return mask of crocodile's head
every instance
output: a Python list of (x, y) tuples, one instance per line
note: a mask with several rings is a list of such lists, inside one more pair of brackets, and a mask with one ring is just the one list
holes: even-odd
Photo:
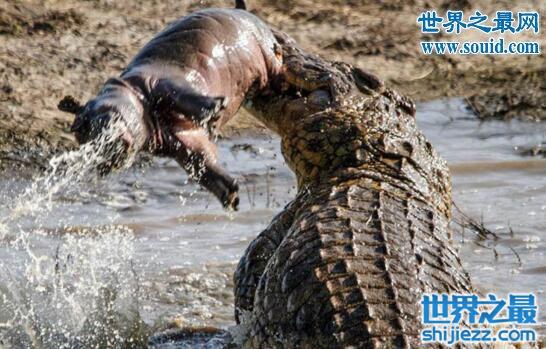
[[(356, 150), (362, 145), (362, 130), (352, 122), (355, 118), (348, 114), (352, 103), (360, 103), (364, 95), (361, 91), (360, 84), (370, 91), (374, 88), (361, 84), (362, 76), (371, 76), (347, 64), (330, 62), (306, 53), (297, 47), (294, 41), (280, 32), (276, 32), (277, 39), (281, 43), (283, 50), (284, 71), (270, 84), (269, 89), (255, 96), (246, 103), (245, 107), (267, 126), (281, 136), (284, 155), (289, 165), (297, 175), (299, 183), (312, 182), (328, 177), (339, 166), (353, 166), (358, 163), (357, 155), (361, 156), (364, 152)], [(382, 88), (382, 83), (369, 84), (376, 88)], [(368, 92), (366, 96), (373, 94)]]
[(362, 177), (368, 175), (381, 182), (413, 188), (427, 196), (438, 193), (433, 199), (441, 209), (450, 210), (450, 177), (446, 163), (438, 155), (417, 127), (415, 120), (415, 106), (411, 100), (384, 86), (383, 82), (373, 75), (346, 64), (329, 62), (308, 54), (297, 48), (294, 43), (281, 37), (279, 41), (283, 48), (285, 71), (270, 87), (268, 91), (254, 97), (246, 104), (246, 108), (282, 138), (282, 150), (288, 164), (295, 171), (300, 186)]
[(300, 186), (328, 177), (334, 168), (342, 164), (347, 165), (354, 164), (354, 145), (358, 144), (359, 130), (345, 122), (348, 118), (342, 113), (342, 108), (336, 101), (334, 96), (328, 88), (321, 88), (310, 90), (287, 84), (284, 80), (280, 85), (288, 85), (288, 88), (278, 87), (268, 93), (256, 96), (245, 105), (250, 112), (281, 137), (282, 152), (290, 168), (295, 172)]
[(312, 91), (290, 90), (266, 96), (258, 96), (250, 101), (247, 106), (251, 112), (282, 137), (282, 151), (287, 163), (297, 176), (299, 188), (325, 184), (331, 185), (338, 182), (369, 176), (385, 185), (402, 186), (415, 190), (435, 203), (440, 210), (450, 213), (451, 203), (451, 188), (449, 171), (445, 162), (439, 156), (418, 128), (415, 121), (413, 105), (409, 100), (389, 89), (355, 95), (348, 95), (343, 99), (343, 103), (337, 102), (330, 90), (320, 89)]

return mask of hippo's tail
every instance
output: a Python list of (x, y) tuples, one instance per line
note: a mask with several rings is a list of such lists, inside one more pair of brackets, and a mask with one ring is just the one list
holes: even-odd
[(235, 8), (238, 9), (246, 10), (247, 8), (244, 0), (236, 0), (235, 3)]

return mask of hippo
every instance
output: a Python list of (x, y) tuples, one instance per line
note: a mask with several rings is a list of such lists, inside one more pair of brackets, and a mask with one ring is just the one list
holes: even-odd
[(59, 109), (76, 115), (71, 129), (80, 144), (96, 139), (107, 127), (116, 121), (124, 131), (120, 139), (126, 152), (148, 151), (154, 155), (172, 157), (188, 172), (189, 176), (215, 195), (226, 209), (238, 209), (238, 183), (217, 164), (216, 147), (212, 141), (217, 129), (226, 123), (238, 110), (246, 97), (266, 87), (270, 79), (279, 74), (282, 67), (282, 52), (268, 26), (255, 16), (245, 10), (244, 1), (237, 1), (234, 9), (211, 8), (198, 11), (176, 20), (156, 36), (139, 51), (119, 77), (108, 79), (96, 97), (82, 105), (70, 96), (66, 96), (58, 105)]

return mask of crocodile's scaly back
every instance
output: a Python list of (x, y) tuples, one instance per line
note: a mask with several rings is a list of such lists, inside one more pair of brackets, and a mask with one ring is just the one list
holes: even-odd
[(267, 263), (255, 293), (252, 311), (253, 321), (252, 347), (314, 347), (329, 348), (350, 346), (379, 348), (398, 347), (418, 347), (420, 323), (419, 302), (423, 292), (470, 292), (470, 282), (449, 242), (447, 217), (436, 214), (434, 209), (419, 200), (401, 197), (381, 188), (381, 183), (373, 180), (352, 180), (333, 187), (317, 187), (302, 204), (290, 229)]
[(383, 85), (378, 79), (349, 65), (327, 62), (306, 54), (285, 40), (283, 49), (287, 73), (272, 94), (257, 96), (247, 105), (253, 113), (282, 137), (282, 153), (297, 176), (299, 192), (296, 198), (251, 245), (240, 262), (235, 276), (236, 302), (239, 318), (250, 331), (245, 347), (258, 348), (327, 348), (348, 347), (371, 348), (423, 348), (418, 336), (421, 325), (420, 300), (423, 294), (433, 292), (468, 293), (474, 291), (452, 244), (449, 227), (451, 207), (450, 176), (446, 165), (416, 126), (413, 103)]

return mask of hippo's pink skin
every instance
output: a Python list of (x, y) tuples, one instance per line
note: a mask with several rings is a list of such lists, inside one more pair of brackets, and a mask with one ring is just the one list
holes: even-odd
[(217, 165), (215, 145), (210, 140), (210, 131), (226, 123), (240, 107), (246, 96), (265, 87), (270, 79), (281, 72), (282, 62), (280, 51), (273, 35), (267, 26), (255, 16), (241, 9), (208, 9), (193, 13), (176, 21), (152, 39), (135, 57), (119, 77), (108, 80), (99, 94), (78, 111), (73, 127), (79, 141), (84, 142), (96, 136), (111, 119), (121, 119), (128, 131), (122, 140), (134, 151), (147, 150), (155, 154), (173, 157), (187, 170), (190, 175), (219, 198), (226, 207), (237, 208), (237, 183)]

